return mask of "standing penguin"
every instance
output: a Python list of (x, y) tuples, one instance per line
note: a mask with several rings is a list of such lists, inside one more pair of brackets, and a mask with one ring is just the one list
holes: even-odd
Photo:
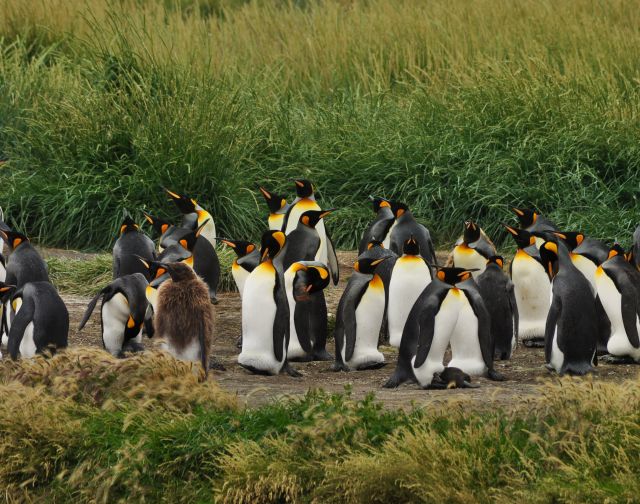
[(390, 341), (390, 345), (399, 348), (405, 324), (412, 307), (419, 296), (432, 280), (431, 271), (425, 260), (420, 254), (420, 246), (412, 235), (405, 243), (403, 249), (403, 255), (396, 260), (391, 275), (389, 290), (387, 312)]
[(281, 230), (284, 222), (285, 217), (290, 206), (287, 202), (285, 197), (269, 191), (263, 187), (258, 187), (265, 200), (269, 209), (268, 224), (270, 230)]
[(633, 264), (638, 271), (640, 271), (640, 226), (638, 226), (633, 234), (633, 244), (631, 254)]
[[(310, 181), (302, 179), (295, 180), (297, 197), (288, 209), (283, 224), (282, 230), (287, 236), (296, 229), (302, 215), (307, 211), (311, 210), (320, 211), (321, 209), (316, 201), (314, 193), (314, 189)], [(337, 256), (330, 236), (322, 219), (317, 225), (316, 229), (320, 237), (320, 247), (316, 255), (315, 260), (328, 265), (334, 285), (337, 285), (339, 278), (339, 272)]]
[(595, 312), (595, 303), (588, 281), (572, 263), (566, 250), (561, 251), (557, 243), (546, 241), (540, 247), (541, 259), (551, 281), (552, 289), (551, 305), (546, 322), (545, 337), (545, 356), (547, 367), (560, 374), (583, 375), (591, 371), (596, 360), (596, 351), (598, 324)]
[(90, 302), (80, 323), (78, 330), (82, 330), (89, 319), (99, 299), (102, 298), (101, 313), (102, 343), (104, 347), (108, 352), (117, 357), (122, 357), (125, 351), (131, 351), (135, 352), (143, 350), (142, 341), (142, 327), (149, 314), (147, 309), (148, 303), (146, 296), (146, 290), (148, 283), (144, 275), (140, 273), (120, 277), (96, 294)]
[(25, 235), (15, 231), (9, 231), (0, 229), (0, 235), (7, 243), (11, 252), (7, 262), (5, 282), (8, 284), (15, 285), (18, 289), (27, 283), (34, 282), (49, 281), (47, 265), (35, 248), (31, 244), (29, 240)]
[(608, 259), (609, 250), (604, 243), (592, 238), (586, 238), (582, 232), (555, 231), (553, 234), (562, 241), (570, 253), (570, 257), (573, 263), (591, 284), (594, 295), (596, 290), (595, 279), (595, 275), (597, 267)]
[(284, 284), (288, 302), (290, 315), (290, 335), (286, 358), (290, 361), (324, 361), (333, 359), (326, 350), (327, 320), (327, 308), (323, 290), (329, 285), (330, 277), (327, 266), (315, 261), (300, 261), (292, 264), (284, 274)]
[(509, 360), (517, 344), (518, 336), (518, 310), (513, 283), (503, 271), (504, 259), (500, 256), (492, 256), (487, 260), (487, 264), (484, 272), (475, 279), (491, 320), (491, 331), (494, 341), (496, 358), (500, 360)]
[(137, 258), (140, 257), (146, 260), (151, 261), (155, 259), (155, 247), (153, 242), (150, 238), (140, 231), (139, 227), (128, 215), (124, 220), (120, 228), (120, 235), (113, 247), (113, 279), (123, 276), (135, 273), (141, 273), (147, 277), (148, 272)]
[(518, 248), (510, 266), (510, 273), (514, 288), (519, 316), (519, 322), (518, 333), (525, 346), (544, 346), (543, 342), (551, 292), (551, 285), (545, 267), (542, 262), (539, 251), (536, 246), (536, 238), (527, 231), (505, 226), (515, 241)]
[[(10, 296), (8, 303), (12, 308), (10, 328), (8, 334), (8, 350), (12, 359), (16, 360), (19, 354), (22, 358), (30, 358), (48, 349), (52, 351), (67, 347), (69, 323), (69, 315), (66, 306), (51, 283), (44, 281), (39, 282), (30, 282), (15, 290)], [(0, 292), (8, 286), (3, 283), (0, 287)]]
[(207, 222), (203, 222), (196, 231), (188, 234), (178, 241), (181, 245), (193, 255), (193, 256), (182, 261), (193, 268), (196, 274), (202, 278), (209, 287), (210, 298), (212, 303), (217, 304), (217, 291), (220, 274), (220, 263), (215, 248), (207, 238), (202, 236), (202, 232), (207, 228)]
[(190, 198), (186, 196), (175, 193), (167, 189), (164, 189), (172, 199), (178, 208), (184, 215), (181, 227), (194, 230), (201, 228), (201, 234), (212, 246), (216, 246), (216, 227), (212, 215), (198, 204), (195, 199)]
[(261, 263), (251, 273), (245, 283), (242, 301), (242, 349), (237, 361), (241, 366), (255, 374), (276, 375), (283, 371), (292, 376), (302, 376), (287, 364), (287, 350), (289, 339), (289, 308), (282, 277), (272, 263), (285, 244), (286, 238), (283, 232), (270, 230), (263, 234), (261, 240)]
[(385, 306), (385, 291), (383, 282), (376, 270), (379, 265), (392, 256), (382, 248), (373, 248), (360, 255), (354, 265), (354, 273), (350, 278), (340, 300), (336, 314), (335, 333), (335, 363), (333, 367), (333, 371), (340, 371), (376, 369), (385, 365), (384, 355), (378, 351), (378, 342)]
[(158, 217), (153, 216), (143, 211), (145, 218), (152, 226), (160, 236), (158, 243), (158, 251), (161, 252), (169, 246), (178, 244), (179, 240), (192, 230), (172, 225), (167, 221)]
[(476, 278), (483, 272), (486, 266), (488, 258), (497, 255), (495, 247), (482, 230), (474, 221), (466, 221), (464, 224), (464, 232), (462, 238), (457, 241), (452, 253), (452, 265), (455, 267), (464, 268), (468, 270), (473, 270), (473, 277)]
[(358, 253), (361, 254), (366, 251), (369, 243), (373, 240), (377, 240), (381, 242), (386, 249), (390, 248), (390, 230), (395, 221), (395, 217), (391, 207), (391, 203), (386, 199), (375, 196), (372, 200), (373, 210), (376, 215), (374, 221), (370, 223), (361, 240), (359, 246)]
[(260, 263), (260, 255), (258, 250), (255, 245), (247, 241), (220, 239), (221, 242), (233, 249), (237, 256), (232, 263), (232, 274), (240, 295), (242, 297), (245, 282), (249, 275)]
[(516, 215), (519, 221), (520, 228), (531, 233), (533, 233), (536, 239), (536, 246), (539, 247), (546, 239), (550, 238), (553, 231), (557, 231), (557, 226), (550, 220), (541, 215), (532, 209), (512, 207), (512, 210)]
[(157, 292), (154, 321), (154, 334), (166, 340), (166, 348), (175, 358), (190, 361), (201, 363), (206, 377), (209, 369), (209, 358), (214, 330), (214, 316), (209, 297), (209, 288), (196, 274), (193, 269), (182, 263), (169, 263), (164, 265), (171, 278), (160, 286)]
[(421, 255), (429, 264), (437, 264), (437, 260), (434, 247), (431, 238), (429, 230), (423, 225), (417, 222), (406, 204), (394, 202), (392, 207), (396, 220), (390, 232), (390, 249), (399, 256), (402, 252), (404, 244), (412, 235), (418, 243)]
[(609, 258), (597, 268), (595, 277), (598, 296), (611, 323), (611, 335), (607, 342), (606, 348), (610, 355), (602, 358), (611, 363), (640, 363), (640, 281), (638, 280), (640, 273), (624, 259), (624, 250), (616, 243), (609, 252)]

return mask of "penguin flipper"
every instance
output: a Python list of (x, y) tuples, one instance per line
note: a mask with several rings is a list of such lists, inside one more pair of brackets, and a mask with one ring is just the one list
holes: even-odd
[(495, 345), (493, 336), (491, 332), (491, 322), (489, 314), (485, 306), (481, 296), (477, 289), (468, 289), (463, 287), (462, 289), (466, 296), (478, 320), (478, 338), (483, 359), (489, 371), (493, 371), (493, 366)]
[(20, 308), (12, 322), (8, 337), (8, 351), (12, 359), (13, 360), (17, 360), (20, 346), (25, 331), (29, 323), (32, 322), (35, 310), (35, 306), (33, 300), (29, 298), (24, 299)]
[(329, 269), (334, 285), (337, 285), (339, 281), (339, 266), (336, 252), (330, 234), (325, 224), (326, 245), (327, 249), (328, 265)]
[(513, 327), (513, 333), (517, 344), (519, 340), (519, 314), (515, 294), (515, 290), (514, 285), (510, 280), (507, 289), (509, 303), (512, 315)]
[(313, 351), (312, 343), (310, 339), (310, 324), (309, 324), (311, 313), (310, 314), (311, 302), (297, 302), (294, 307), (294, 322), (299, 342), (302, 348), (307, 354), (311, 354)]
[(274, 294), (276, 305), (276, 310), (273, 327), (273, 334), (274, 356), (277, 361), (283, 361), (285, 357), (284, 353), (287, 349), (289, 344), (289, 323), (290, 317), (287, 297), (280, 281), (280, 275), (276, 272), (276, 285), (274, 290)]
[[(435, 325), (435, 313), (431, 310), (425, 310), (420, 318), (418, 342), (415, 360), (413, 366), (415, 368), (421, 367), (425, 362), (430, 351), (433, 340)], [(405, 324), (405, 333), (408, 328), (413, 327), (413, 324)], [(404, 339), (407, 334), (403, 333), (402, 339)]]
[(627, 275), (620, 275), (617, 280), (621, 294), (621, 311), (624, 327), (629, 341), (634, 348), (640, 348), (640, 341), (637, 328), (637, 320), (640, 315), (640, 300), (635, 289)]
[(96, 294), (89, 303), (81, 321), (77, 329), (81, 331), (88, 321), (98, 301), (101, 297), (109, 292), (112, 286), (107, 286)]
[(345, 305), (343, 314), (344, 334), (345, 356), (345, 360), (350, 361), (353, 357), (357, 334), (356, 310), (368, 287), (368, 283), (360, 287), (361, 288), (353, 302), (347, 302)]
[(561, 314), (562, 306), (561, 298), (558, 296), (553, 296), (553, 298), (547, 318), (545, 329), (544, 343), (545, 353), (545, 362), (550, 363), (551, 359), (553, 338), (560, 314)]

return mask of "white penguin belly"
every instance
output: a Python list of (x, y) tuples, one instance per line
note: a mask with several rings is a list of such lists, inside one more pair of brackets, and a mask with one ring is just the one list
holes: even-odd
[(476, 269), (479, 271), (473, 271), (472, 275), (474, 279), (485, 270), (487, 260), (475, 250), (462, 243), (454, 248), (453, 255), (454, 266), (456, 267), (468, 269)]
[(270, 214), (268, 218), (268, 223), (270, 231), (271, 230), (282, 230), (282, 226), (284, 222), (284, 220), (285, 214)]
[[(6, 279), (6, 270), (3, 264), (1, 262), (0, 265), (0, 282), (4, 282)], [(2, 249), (0, 246), (0, 253)]]
[(519, 337), (524, 340), (544, 336), (546, 321), (550, 306), (551, 287), (548, 277), (540, 263), (523, 252), (519, 250), (513, 261), (512, 268), (512, 278), (519, 315)]
[(482, 375), (488, 370), (483, 358), (478, 335), (478, 321), (473, 309), (465, 296), (464, 292), (460, 291), (461, 305), (457, 322), (451, 336), (451, 344), (452, 358), (447, 366), (458, 368), (470, 375)]
[(27, 326), (25, 330), (21, 341), (19, 347), (20, 356), (23, 358), (30, 358), (35, 356), (37, 350), (36, 345), (33, 338), (34, 326), (33, 322), (30, 322)]
[(242, 267), (238, 265), (234, 262), (232, 268), (232, 274), (240, 295), (242, 297), (244, 289), (244, 286), (249, 275), (249, 272)]
[(385, 360), (383, 354), (377, 350), (378, 345), (379, 335), (384, 313), (385, 298), (384, 291), (384, 287), (380, 278), (374, 275), (374, 279), (370, 282), (355, 312), (356, 324), (355, 346), (352, 358), (346, 363), (349, 368), (355, 369), (364, 364), (370, 364), (381, 363)]
[(571, 254), (571, 258), (572, 262), (588, 281), (589, 281), (592, 293), (595, 299), (597, 288), (595, 281), (595, 275), (597, 268), (596, 264), (587, 258), (578, 254)]
[(558, 341), (558, 328), (556, 324), (553, 336), (551, 352), (550, 363), (549, 363), (558, 374), (561, 370), (564, 362), (564, 354), (559, 348), (557, 341)]
[(420, 385), (423, 387), (430, 385), (433, 379), (433, 374), (444, 369), (443, 361), (445, 352), (450, 342), (452, 333), (457, 323), (461, 306), (460, 291), (456, 289), (450, 289), (440, 306), (439, 310), (435, 317), (434, 330), (431, 346), (426, 361), (419, 367), (415, 367), (415, 356), (412, 360), (414, 374)]
[(202, 225), (206, 220), (206, 222), (199, 235), (205, 237), (214, 247), (216, 244), (216, 229), (214, 221), (211, 215), (206, 215), (203, 217), (198, 219), (198, 226)]
[(113, 355), (118, 356), (122, 350), (125, 329), (129, 316), (129, 307), (125, 296), (120, 293), (116, 293), (113, 297), (103, 304), (101, 312), (103, 329), (102, 337), (105, 349)]
[(404, 328), (409, 314), (417, 299), (431, 281), (430, 272), (428, 267), (422, 258), (413, 256), (402, 256), (395, 262), (389, 286), (389, 304), (387, 311), (390, 339), (390, 345), (399, 348)]
[(276, 272), (271, 263), (267, 262), (259, 265), (249, 276), (245, 284), (242, 299), (242, 349), (238, 359), (239, 364), (257, 369), (274, 375), (279, 373), (286, 357), (286, 341), (283, 337), (283, 357), (281, 361), (275, 359), (273, 330), (277, 307), (273, 296)]
[(287, 354), (288, 358), (293, 359), (301, 358), (307, 355), (301, 346), (297, 333), (295, 323), (295, 306), (296, 304), (293, 293), (293, 283), (296, 273), (295, 263), (287, 271), (284, 276), (285, 280), (285, 287), (289, 309), (290, 316), (289, 320), (290, 334), (289, 344), (287, 350)]

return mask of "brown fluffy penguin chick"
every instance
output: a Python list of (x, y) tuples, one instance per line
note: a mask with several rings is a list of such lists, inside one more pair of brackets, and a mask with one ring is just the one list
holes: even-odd
[(170, 263), (165, 265), (171, 278), (163, 283), (158, 290), (156, 310), (154, 320), (155, 334), (166, 340), (166, 349), (177, 359), (197, 362), (201, 362), (206, 377), (208, 373), (208, 358), (212, 343), (214, 328), (214, 316), (207, 284), (200, 279), (188, 265), (181, 263)]

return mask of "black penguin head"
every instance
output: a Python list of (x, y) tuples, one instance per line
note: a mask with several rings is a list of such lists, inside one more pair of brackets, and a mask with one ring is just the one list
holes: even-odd
[(239, 258), (241, 258), (252, 252), (256, 249), (255, 245), (251, 242), (239, 240), (220, 239), (221, 242), (226, 245), (233, 249), (233, 250)]
[(139, 256), (136, 256), (140, 262), (144, 265), (149, 273), (149, 278), (152, 280), (156, 279), (168, 272), (166, 264), (156, 261), (149, 261)]
[(296, 188), (296, 193), (299, 198), (309, 198), (314, 194), (314, 190), (313, 186), (309, 180), (303, 179), (296, 179), (294, 181)]
[(286, 236), (282, 231), (270, 230), (262, 234), (261, 241), (261, 248), (260, 253), (262, 261), (274, 259), (280, 252), (284, 246), (286, 241)]
[(419, 244), (412, 234), (410, 238), (405, 241), (403, 245), (403, 254), (407, 255), (416, 256), (420, 255), (420, 248)]
[(400, 202), (393, 201), (395, 202), (392, 202), (391, 207), (395, 217), (398, 218), (402, 216), (404, 214), (409, 211), (409, 207), (404, 203)]
[(367, 252), (366, 252), (359, 256), (357, 261), (354, 264), (354, 271), (365, 274), (373, 274), (378, 266), (386, 260), (392, 256), (388, 255), (381, 257), (372, 257), (367, 255)]
[(379, 197), (371, 197), (372, 201), (373, 209), (374, 213), (378, 213), (380, 209), (385, 208), (391, 208), (391, 203), (387, 200), (383, 198)]
[(526, 228), (532, 225), (536, 222), (538, 215), (535, 210), (531, 209), (526, 209), (513, 207), (512, 210), (516, 215), (522, 228)]
[(178, 282), (194, 280), (197, 278), (196, 274), (192, 268), (185, 264), (181, 262), (175, 262), (166, 264), (164, 264), (173, 282)]
[(310, 210), (303, 213), (300, 218), (300, 222), (308, 227), (315, 228), (315, 227), (321, 219), (328, 215), (336, 209), (330, 209), (328, 210)]
[(608, 255), (608, 259), (611, 259), (617, 256), (620, 256), (626, 259), (625, 255), (626, 256), (624, 248), (618, 243), (614, 243), (610, 249)]
[(371, 250), (377, 248), (385, 249), (383, 242), (378, 240), (374, 238), (372, 238), (367, 244), (367, 250)]
[(0, 283), (0, 301), (4, 302), (15, 291), (16, 287), (15, 285), (5, 284), (7, 283), (1, 282)]
[(463, 282), (472, 278), (472, 272), (477, 270), (475, 269), (469, 269), (454, 267), (437, 267), (436, 278), (439, 280), (450, 285), (454, 285), (458, 283)]
[(195, 213), (197, 209), (196, 210), (197, 203), (195, 200), (183, 195), (173, 192), (168, 189), (164, 189), (174, 202), (180, 211), (180, 212), (184, 214)]
[(139, 230), (139, 226), (135, 222), (130, 216), (126, 216), (122, 223), (120, 227), (120, 235), (131, 232), (138, 232)]
[(495, 255), (490, 257), (487, 260), (487, 266), (491, 265), (495, 265), (499, 267), (501, 269), (503, 269), (504, 264), (504, 260), (503, 256)]
[(145, 218), (160, 235), (163, 235), (172, 225), (167, 221), (157, 217), (151, 215), (145, 212), (142, 212)]
[(556, 237), (564, 242), (564, 243), (570, 252), (577, 247), (583, 242), (584, 238), (584, 234), (577, 232), (568, 232), (565, 231), (561, 232), (552, 232)]
[(198, 227), (196, 231), (189, 232), (182, 237), (178, 242), (181, 246), (190, 252), (192, 252), (203, 229), (210, 219), (207, 219)]
[(294, 279), (293, 286), (294, 297), (298, 301), (307, 301), (312, 293), (321, 291), (329, 285), (330, 281), (330, 275), (328, 269), (322, 263), (310, 264), (299, 263), (294, 263), (296, 270), (296, 275)]
[(535, 237), (531, 233), (523, 229), (519, 229), (504, 225), (507, 230), (512, 236), (516, 244), (519, 249), (523, 249), (536, 244)]
[(6, 241), (11, 250), (14, 250), (24, 243), (30, 242), (26, 235), (12, 230), (4, 230), (0, 229), (0, 237)]
[(465, 221), (464, 226), (463, 240), (465, 244), (469, 244), (475, 242), (480, 238), (481, 234), (480, 227), (473, 221)]
[(259, 189), (263, 196), (268, 206), (270, 213), (273, 214), (284, 208), (287, 204), (286, 198), (283, 196), (268, 191), (268, 190), (261, 186)]
[(559, 270), (559, 263), (558, 246), (556, 243), (549, 241), (545, 241), (540, 247), (540, 256), (544, 267), (551, 281), (555, 277)]

